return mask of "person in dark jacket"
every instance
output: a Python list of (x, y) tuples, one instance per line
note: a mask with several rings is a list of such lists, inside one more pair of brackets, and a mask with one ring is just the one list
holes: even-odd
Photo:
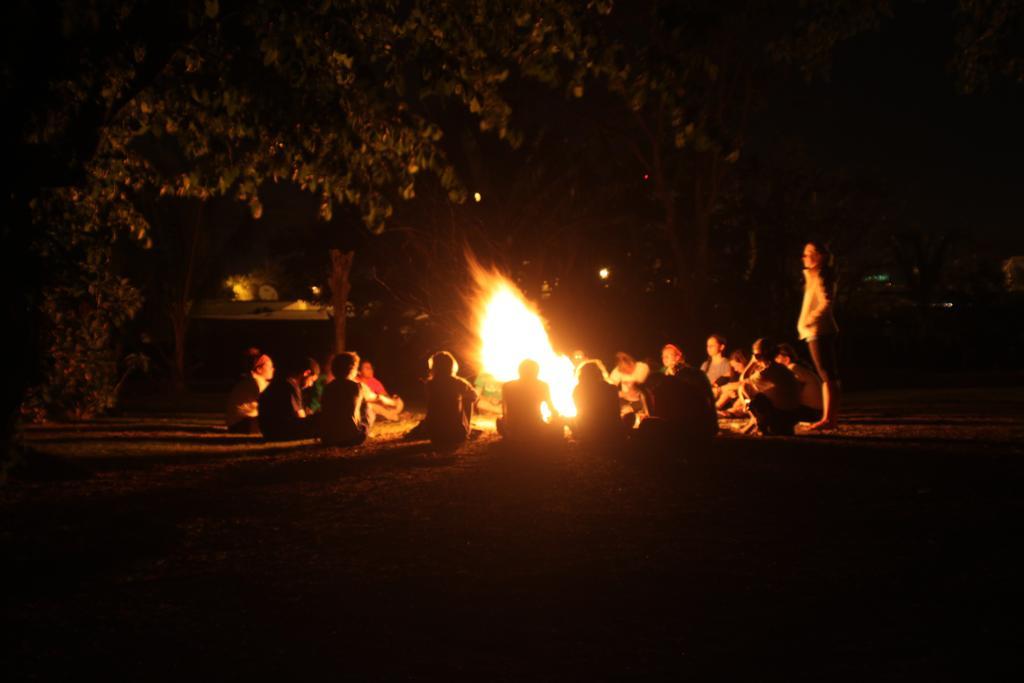
[(652, 416), (640, 424), (645, 439), (652, 435), (659, 438), (692, 441), (710, 440), (718, 431), (715, 401), (710, 381), (704, 372), (687, 364), (681, 355), (671, 372), (666, 372), (653, 389)]
[(351, 352), (344, 352), (333, 357), (331, 371), (335, 379), (325, 387), (322, 398), (322, 409), (319, 419), (321, 441), (326, 445), (339, 446), (352, 446), (362, 444), (367, 437), (368, 427), (361, 419), (362, 408), (366, 386), (355, 379), (359, 362), (359, 356)]
[(279, 372), (259, 397), (258, 416), (260, 429), (265, 439), (272, 441), (282, 441), (314, 438), (317, 434), (314, 419), (307, 416), (303, 406), (302, 391), (314, 383), (317, 377), (314, 369), (316, 363), (307, 358), (303, 362), (285, 365), (283, 372)]
[(478, 397), (472, 385), (464, 379), (457, 376), (458, 365), (453, 355), (446, 351), (438, 351), (429, 360), (430, 378), (426, 383), (427, 403), (427, 412), (421, 428), (435, 446), (445, 449), (456, 448), (467, 439), (470, 433), (473, 410)]
[(629, 430), (620, 418), (619, 398), (617, 388), (608, 382), (606, 369), (600, 360), (584, 360), (577, 370), (578, 383), (573, 392), (573, 400), (577, 410), (577, 416), (571, 421), (573, 436), (579, 441), (595, 443), (601, 443), (609, 441), (620, 441), (626, 437)]
[[(499, 433), (506, 439), (513, 441), (525, 441), (561, 437), (563, 430), (551, 398), (550, 386), (539, 379), (540, 365), (532, 359), (526, 359), (520, 363), (518, 370), (519, 379), (507, 382), (502, 386), (503, 408), (503, 416), (497, 419), (496, 426)], [(551, 423), (545, 422), (541, 406), (546, 406), (551, 417)]]
[(799, 418), (801, 384), (793, 373), (787, 367), (776, 361), (778, 346), (765, 339), (757, 339), (752, 347), (755, 363), (753, 370), (742, 382), (742, 390), (750, 399), (749, 410), (756, 420), (758, 431), (767, 436), (780, 435), (792, 435)]

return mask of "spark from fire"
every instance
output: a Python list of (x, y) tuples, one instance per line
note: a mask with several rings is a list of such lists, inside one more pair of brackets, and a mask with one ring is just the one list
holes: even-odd
[(568, 357), (556, 353), (553, 349), (541, 318), (532, 305), (528, 303), (513, 283), (498, 273), (485, 271), (474, 263), (470, 263), (478, 289), (476, 304), (478, 319), (478, 331), (481, 341), (479, 361), (483, 371), (491, 374), (500, 382), (518, 379), (518, 366), (523, 360), (532, 359), (540, 365), (540, 379), (549, 384), (555, 409), (563, 416), (574, 417), (577, 411), (571, 395), (576, 384), (574, 365)]

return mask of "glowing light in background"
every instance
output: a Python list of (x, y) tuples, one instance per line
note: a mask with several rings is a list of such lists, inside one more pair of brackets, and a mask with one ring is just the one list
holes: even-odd
[(225, 287), (231, 290), (233, 300), (238, 301), (253, 301), (255, 298), (255, 284), (251, 278), (243, 275), (235, 275), (226, 279), (225, 283)]
[(479, 361), (482, 371), (490, 373), (501, 383), (518, 378), (518, 366), (523, 360), (532, 359), (540, 364), (540, 379), (550, 385), (553, 405), (561, 415), (571, 417), (577, 413), (571, 394), (576, 384), (574, 365), (568, 357), (557, 353), (553, 350), (542, 320), (532, 305), (527, 302), (513, 282), (495, 272), (487, 272), (471, 261), (471, 267), (478, 289), (474, 306), (478, 320), (478, 332), (480, 339)]
[(610, 276), (610, 270), (606, 267), (602, 267), (598, 272), (599, 277), (603, 280), (607, 280)]
[(482, 197), (481, 193), (477, 192), (475, 192), (473, 196), (475, 202), (479, 203), (482, 199)]

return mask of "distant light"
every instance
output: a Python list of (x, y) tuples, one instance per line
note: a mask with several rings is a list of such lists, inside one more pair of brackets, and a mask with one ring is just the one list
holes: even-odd
[(649, 180), (649, 175), (648, 173), (644, 173), (643, 176), (643, 180), (645, 181)]
[(311, 293), (315, 296), (316, 296), (320, 295), (322, 290), (319, 286), (314, 285), (310, 287)]
[(606, 267), (599, 269), (598, 274), (601, 280), (607, 280), (610, 276), (610, 270)]
[(477, 192), (475, 192), (473, 196), (474, 200), (474, 201), (479, 203), (482, 199), (482, 197), (481, 193)]

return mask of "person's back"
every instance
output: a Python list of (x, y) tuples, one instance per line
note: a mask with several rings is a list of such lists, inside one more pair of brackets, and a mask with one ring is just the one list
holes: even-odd
[(540, 407), (546, 402), (550, 403), (550, 389), (548, 384), (535, 378), (523, 378), (505, 383), (501, 389), (504, 403), (504, 436), (513, 438), (534, 436), (545, 430), (546, 426)]
[(324, 388), (320, 421), (320, 434), (322, 442), (327, 445), (344, 446), (357, 445), (366, 440), (366, 430), (361, 423), (360, 417), (363, 391), (361, 384), (346, 377), (336, 378)]
[(605, 438), (625, 436), (625, 425), (620, 419), (619, 396), (615, 386), (605, 381), (600, 367), (590, 379), (581, 372), (579, 382), (573, 392), (573, 399), (577, 410), (577, 414), (573, 423), (573, 433), (576, 439), (597, 441)]
[(793, 412), (798, 410), (800, 403), (801, 385), (792, 371), (779, 363), (771, 362), (763, 369), (755, 373), (751, 379), (752, 386), (757, 393), (762, 394), (771, 401), (775, 408), (782, 411)]
[(713, 436), (718, 430), (715, 402), (710, 382), (704, 372), (687, 365), (679, 365), (673, 375), (666, 375), (654, 390), (654, 415), (666, 423), (669, 429), (681, 435), (704, 438)]
[(427, 432), (433, 442), (441, 444), (453, 444), (464, 440), (469, 436), (472, 405), (476, 399), (476, 392), (469, 383), (460, 377), (448, 375), (435, 376), (427, 382), (427, 412), (426, 416)]
[(300, 413), (302, 409), (302, 396), (297, 382), (284, 376), (273, 379), (259, 399), (258, 417), (260, 429), (264, 437), (269, 440), (285, 440), (300, 439), (309, 437)]

